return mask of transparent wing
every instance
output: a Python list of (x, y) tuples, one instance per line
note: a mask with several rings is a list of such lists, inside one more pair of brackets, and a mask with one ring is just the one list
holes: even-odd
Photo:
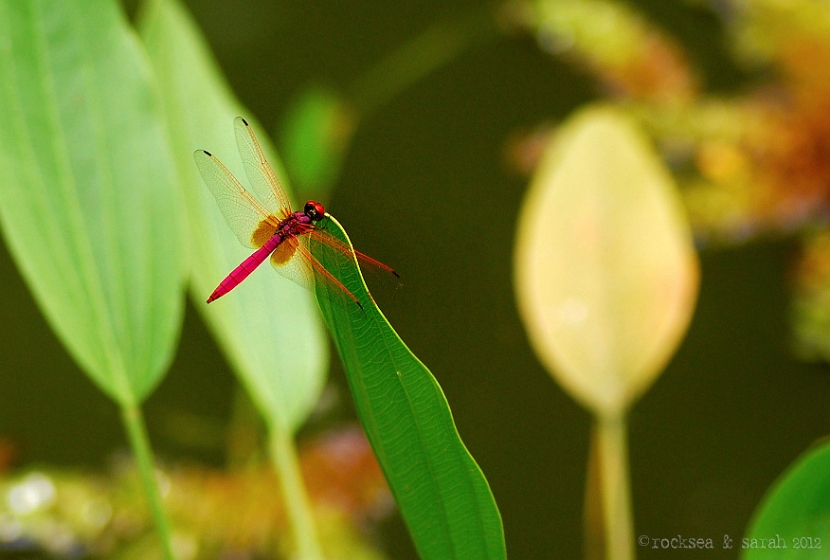
[(194, 154), (194, 160), (204, 180), (214, 197), (228, 225), (243, 245), (253, 248), (258, 248), (262, 243), (256, 245), (254, 241), (254, 235), (260, 228), (262, 223), (266, 222), (276, 228), (279, 222), (230, 172), (218, 159), (210, 153), (202, 150), (197, 150)]
[(292, 213), (290, 201), (276, 174), (266, 159), (259, 143), (256, 138), (252, 129), (245, 119), (236, 116), (234, 123), (237, 144), (246, 174), (253, 189), (256, 194), (269, 210), (281, 219), (285, 219)]
[(272, 254), (270, 260), (276, 271), (304, 288), (314, 291), (315, 284), (322, 284), (325, 288), (321, 295), (341, 307), (352, 302), (362, 309), (363, 307), (352, 293), (315, 258), (308, 249), (308, 240), (305, 236), (287, 238)]
[(334, 250), (335, 254), (339, 254), (339, 258), (344, 258), (350, 260), (356, 257), (361, 265), (368, 265), (369, 269), (379, 270), (399, 278), (401, 277), (395, 270), (383, 263), (361, 252), (354, 249), (348, 244), (338, 239), (322, 229), (314, 225), (310, 225), (308, 230), (304, 235)]
[(289, 237), (283, 241), (271, 255), (270, 262), (277, 272), (301, 286), (308, 289), (313, 289), (314, 283), (314, 276), (313, 271), (309, 265), (303, 259), (296, 254), (300, 244), (300, 240), (295, 237)]

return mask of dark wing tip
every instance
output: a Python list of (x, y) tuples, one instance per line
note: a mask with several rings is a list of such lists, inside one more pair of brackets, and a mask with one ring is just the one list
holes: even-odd
[(209, 152), (205, 150), (197, 150), (197, 154), (199, 152), (201, 152), (205, 154), (209, 157), (213, 157), (212, 153)]
[(240, 118), (245, 125), (246, 126), (250, 126), (246, 119), (244, 117), (240, 117)]

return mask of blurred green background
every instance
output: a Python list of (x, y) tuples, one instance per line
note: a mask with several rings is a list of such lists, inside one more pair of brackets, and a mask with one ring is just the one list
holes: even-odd
[[(595, 84), (575, 67), (544, 54), (530, 37), (501, 34), (475, 47), (422, 80), (360, 122), (327, 209), (337, 216), (359, 249), (394, 267), (403, 277), (402, 289), (386, 289), (369, 279), (381, 308), (402, 338), (435, 375), (447, 396), (462, 438), (488, 478), (503, 518), (509, 555), (516, 559), (580, 557), (582, 545), (582, 512), (590, 417), (556, 386), (535, 358), (517, 314), (511, 278), (515, 221), (527, 182), (505, 163), (506, 142), (520, 130), (566, 117), (574, 108), (598, 96)], [(727, 249), (702, 249), (702, 289), (690, 332), (667, 369), (630, 415), (630, 447), (636, 536), (713, 538), (717, 546), (727, 533), (737, 542), (768, 485), (810, 444), (828, 433), (826, 403), (830, 401), (827, 366), (798, 362), (790, 352), (788, 269), (795, 243), (781, 238)], [(468, 1), (368, 2), (363, 1), (187, 1), (241, 102), (274, 134), (296, 96), (313, 84), (344, 91), (390, 52), (434, 23), (477, 11), (482, 3)], [(79, 371), (45, 323), (4, 248), (0, 254), (0, 349), (5, 372), (0, 378), (0, 434), (19, 446), (19, 462), (100, 469), (126, 442), (115, 407)], [(173, 367), (145, 408), (153, 442), (160, 459), (187, 457), (220, 466), (223, 451), (186, 446), (170, 434), (171, 418), (193, 415), (222, 425), (230, 414), (235, 381), (193, 307), (188, 307), (181, 342)], [(721, 23), (709, 10), (686, 3), (644, 0), (632, 3), (681, 42), (711, 91), (739, 92), (749, 78), (729, 62)], [(417, 558), (401, 519), (393, 516), (378, 535), (391, 559)], [(332, 414), (340, 419), (355, 417), (342, 370), (335, 360), (330, 381), (341, 399)], [(640, 549), (640, 558), (671, 557), (671, 551)], [(735, 558), (736, 551), (715, 550), (706, 557)], [(132, 15), (136, 2), (125, 2)]]

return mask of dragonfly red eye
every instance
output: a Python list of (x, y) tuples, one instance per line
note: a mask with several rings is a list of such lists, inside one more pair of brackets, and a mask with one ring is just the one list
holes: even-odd
[(322, 204), (318, 202), (314, 201), (308, 201), (305, 205), (304, 209), (304, 213), (313, 221), (317, 221), (322, 219), (325, 215), (325, 210)]

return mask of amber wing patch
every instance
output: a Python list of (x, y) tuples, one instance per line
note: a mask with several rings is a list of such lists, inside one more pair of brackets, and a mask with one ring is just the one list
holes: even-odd
[(251, 242), (254, 247), (258, 248), (262, 246), (273, 236), (276, 231), (276, 227), (271, 223), (276, 220), (271, 215), (269, 217), (259, 222), (259, 223), (251, 236)]
[(294, 255), (298, 245), (298, 241), (296, 237), (288, 237), (278, 245), (271, 255), (270, 260), (275, 267), (283, 266), (289, 262)]

